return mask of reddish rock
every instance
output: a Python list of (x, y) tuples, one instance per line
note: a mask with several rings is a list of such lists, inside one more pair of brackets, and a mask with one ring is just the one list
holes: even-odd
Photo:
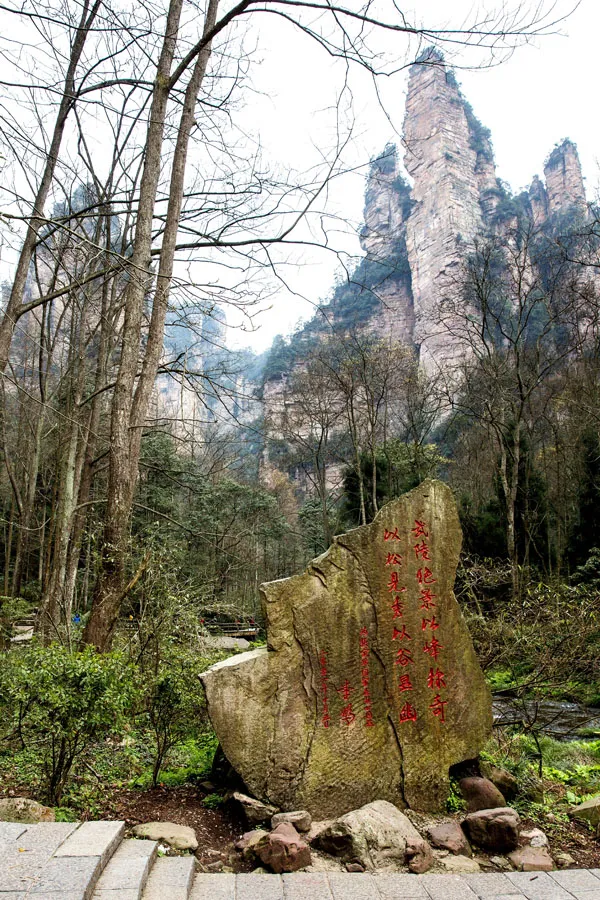
[(514, 809), (506, 807), (501, 808), (482, 810), (470, 813), (462, 824), (464, 830), (471, 842), (486, 850), (502, 853), (512, 851), (518, 848), (520, 818)]
[(472, 852), (468, 841), (460, 825), (455, 821), (443, 822), (428, 829), (428, 835), (431, 842), (435, 847), (449, 851), (455, 855), (462, 855), (468, 857), (472, 857)]
[(264, 864), (278, 874), (285, 872), (294, 872), (311, 864), (311, 852), (309, 846), (300, 836), (294, 827), (288, 823), (281, 823), (271, 833), (262, 838), (254, 848), (256, 854)]
[(508, 857), (517, 870), (526, 872), (535, 871), (552, 871), (553, 867), (553, 860), (545, 847), (541, 847), (525, 846), (514, 852), (510, 853)]
[(272, 817), (271, 824), (274, 828), (283, 823), (288, 823), (293, 825), (298, 832), (309, 832), (312, 824), (312, 818), (309, 812), (304, 810), (298, 810), (296, 811), (284, 812), (278, 813)]
[(498, 789), (489, 779), (480, 777), (467, 777), (460, 780), (459, 787), (467, 805), (468, 812), (475, 812), (481, 810), (486, 810), (506, 807), (506, 800), (502, 794)]
[(434, 859), (431, 848), (427, 841), (421, 838), (409, 838), (406, 843), (405, 858), (410, 872), (417, 874), (422, 874), (428, 871), (433, 864)]

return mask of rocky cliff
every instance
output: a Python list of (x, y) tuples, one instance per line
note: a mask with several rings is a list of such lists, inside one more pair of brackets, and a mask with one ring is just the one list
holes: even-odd
[(385, 338), (392, 336), (414, 348), (429, 373), (445, 366), (461, 352), (459, 343), (448, 338), (448, 329), (440, 327), (439, 307), (470, 244), (477, 235), (491, 232), (502, 233), (523, 217), (541, 227), (550, 228), (567, 215), (586, 215), (586, 196), (576, 145), (567, 139), (553, 149), (545, 163), (543, 181), (536, 174), (528, 191), (515, 196), (497, 179), (490, 133), (479, 121), (438, 51), (428, 50), (410, 70), (403, 131), (403, 164), (411, 182), (404, 177), (397, 149), (390, 144), (371, 165), (365, 193), (364, 225), (360, 235), (364, 258), (347, 281), (337, 286), (330, 302), (284, 348), (278, 347), (267, 366), (265, 379), (276, 378), (290, 369), (311, 341), (335, 329), (358, 328)]

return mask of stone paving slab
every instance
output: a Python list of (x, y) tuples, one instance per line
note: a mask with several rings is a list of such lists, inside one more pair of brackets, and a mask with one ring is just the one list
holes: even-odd
[(472, 890), (467, 882), (461, 876), (452, 874), (432, 875), (425, 874), (418, 877), (424, 887), (432, 900), (477, 900), (477, 894)]
[(546, 872), (512, 872), (506, 874), (508, 879), (523, 893), (528, 900), (572, 900), (573, 894), (567, 891), (562, 887)]
[(199, 873), (195, 878), (190, 896), (190, 900), (235, 900), (235, 892), (236, 876), (232, 874), (211, 874)]
[(405, 874), (391, 874), (389, 875), (378, 875), (376, 878), (376, 887), (382, 899), (383, 900), (429, 900), (429, 896), (424, 887), (415, 875)]
[(97, 894), (113, 891), (131, 891), (135, 892), (134, 900), (138, 900), (147, 881), (158, 847), (157, 842), (141, 840), (127, 840), (120, 845), (108, 862), (98, 881), (94, 895), (94, 900), (101, 900)]
[(279, 876), (243, 874), (236, 877), (236, 900), (283, 900), (283, 884), (282, 880)]
[(60, 894), (61, 899), (73, 893), (73, 899), (86, 900), (91, 897), (100, 871), (100, 857), (53, 857), (43, 868), (29, 890), (29, 895), (34, 896), (39, 900), (38, 895), (43, 894)]
[(579, 891), (584, 892), (596, 891), (600, 892), (600, 877), (598, 877), (588, 870), (580, 870), (575, 869), (556, 872), (552, 872), (550, 877), (562, 887), (568, 891)]
[(330, 873), (328, 877), (334, 900), (380, 900), (380, 895), (376, 886), (376, 878), (368, 874), (358, 874)]
[(505, 873), (483, 873), (479, 874), (466, 874), (461, 877), (469, 886), (478, 898), (491, 898), (494, 900), (499, 897), (514, 896), (523, 896), (519, 888), (514, 885), (507, 877)]
[(330, 889), (327, 877), (324, 873), (298, 873), (283, 875), (283, 888), (284, 900), (332, 900), (332, 893)]
[(132, 890), (100, 890), (96, 889), (93, 895), (93, 900), (139, 900), (140, 895), (140, 891), (136, 889)]
[(79, 827), (59, 848), (55, 853), (55, 857), (99, 857), (103, 868), (122, 840), (125, 825), (124, 821), (91, 821), (82, 823)]
[(27, 830), (27, 825), (23, 824), (8, 822), (0, 822), (0, 842), (7, 842), (15, 840)]
[(195, 858), (191, 855), (186, 857), (162, 857), (155, 862), (152, 868), (144, 890), (142, 896), (146, 900), (187, 900), (191, 888), (194, 872)]

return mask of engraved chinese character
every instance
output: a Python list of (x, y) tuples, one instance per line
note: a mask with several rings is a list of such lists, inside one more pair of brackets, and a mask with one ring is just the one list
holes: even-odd
[(387, 556), (385, 565), (388, 566), (393, 565), (398, 566), (402, 564), (402, 558), (401, 554), (397, 553), (388, 553)]
[(387, 586), (388, 588), (388, 592), (396, 592), (400, 590), (399, 585), (399, 574), (396, 572), (392, 572), (390, 575), (390, 581)]
[(345, 724), (349, 726), (356, 720), (356, 716), (353, 711), (351, 702), (349, 703), (341, 710), (340, 718)]
[(399, 722), (403, 723), (411, 721), (414, 722), (417, 720), (417, 713), (415, 708), (411, 703), (407, 702), (400, 711), (399, 716)]
[(350, 686), (347, 679), (342, 686), (336, 689), (339, 694), (341, 695), (343, 700), (348, 701), (353, 690)]
[(434, 660), (437, 660), (437, 657), (440, 651), (444, 649), (438, 640), (434, 636), (430, 642), (426, 643), (423, 648), (423, 652), (431, 655)]
[(428, 585), (436, 582), (438, 580), (433, 577), (433, 574), (429, 568), (425, 567), (418, 570), (416, 577), (419, 584), (423, 584)]
[(420, 544), (414, 545), (415, 556), (417, 559), (421, 559), (428, 562), (431, 558), (429, 554), (429, 547), (424, 541)]
[(431, 689), (438, 689), (446, 687), (445, 678), (445, 674), (437, 667), (434, 673), (433, 667), (431, 667), (427, 678), (427, 686)]
[(435, 615), (430, 619), (422, 618), (422, 630), (425, 631), (429, 627), (433, 631), (437, 630), (440, 627), (440, 623), (436, 620)]
[(398, 688), (400, 692), (411, 691), (413, 690), (413, 686), (409, 674), (404, 674), (400, 676), (398, 684)]
[(397, 652), (396, 656), (395, 665), (399, 665), (403, 667), (407, 666), (414, 661), (411, 654), (406, 648), (400, 648)]
[(384, 529), (384, 541), (395, 540), (401, 541), (401, 539), (396, 526), (393, 531), (387, 530), (389, 529)]
[(439, 718), (441, 723), (445, 723), (445, 706), (448, 701), (446, 700), (442, 700), (439, 694), (437, 694), (434, 699), (433, 703), (429, 707), (432, 711), (433, 715)]
[(428, 530), (426, 530), (427, 527), (424, 522), (419, 520), (415, 520), (415, 526), (413, 527), (412, 532), (416, 538), (423, 536), (423, 537), (428, 538), (429, 534)]
[(432, 594), (431, 588), (421, 588), (420, 594), (421, 604), (420, 609), (430, 610), (437, 607), (433, 599), (438, 596)]
[(395, 596), (394, 602), (391, 606), (393, 613), (393, 617), (394, 619), (398, 618), (402, 616), (404, 611), (404, 605), (401, 601), (399, 596)]
[(410, 636), (406, 630), (406, 625), (402, 624), (402, 629), (398, 629), (395, 625), (394, 627), (392, 639), (395, 640), (411, 640)]
[(321, 720), (323, 727), (328, 728), (330, 727), (331, 723), (331, 718), (329, 714), (330, 713), (324, 713)]

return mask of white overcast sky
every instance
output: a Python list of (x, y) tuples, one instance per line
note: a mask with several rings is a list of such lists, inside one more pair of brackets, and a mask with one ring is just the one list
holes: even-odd
[[(543, 175), (543, 161), (557, 141), (569, 136), (578, 146), (590, 200), (596, 194), (599, 180), (600, 130), (596, 99), (598, 88), (598, 37), (600, 33), (600, 0), (582, 0), (577, 10), (560, 28), (561, 34), (543, 37), (517, 50), (508, 61), (494, 68), (456, 71), (464, 93), (482, 123), (491, 129), (498, 173), (515, 190), (526, 187), (536, 173)], [(330, 110), (339, 89), (340, 73), (323, 52), (284, 25), (266, 23), (258, 37), (260, 63), (251, 69), (252, 85), (256, 90), (243, 110), (245, 127), (260, 139), (266, 158), (302, 171), (317, 160), (319, 148), (330, 148), (333, 118)], [(311, 316), (313, 305), (328, 296), (339, 265), (333, 255), (307, 251), (302, 254), (302, 266), (285, 269), (285, 277), (295, 294), (282, 289), (271, 298), (271, 306), (257, 318), (258, 330), (248, 335), (231, 328), (227, 342), (232, 346), (251, 346), (257, 351), (267, 347), (276, 333), (288, 334), (299, 320)], [(402, 127), (407, 74), (403, 72), (381, 85), (386, 115), (378, 104), (369, 77), (355, 73), (351, 76), (355, 139), (346, 154), (347, 165), (360, 166), (383, 149), (388, 140), (398, 142)], [(364, 173), (345, 176), (329, 191), (329, 208), (358, 227), (363, 210)], [(422, 21), (455, 24), (470, 15), (472, 0), (413, 0), (402, 9), (416, 8)], [(350, 252), (358, 252), (358, 241), (339, 236), (339, 245)], [(470, 64), (476, 58), (466, 54), (456, 62)], [(557, 0), (560, 10), (569, 8), (569, 0)], [(491, 0), (478, 8), (499, 6)], [(399, 47), (399, 57), (406, 47)]]

